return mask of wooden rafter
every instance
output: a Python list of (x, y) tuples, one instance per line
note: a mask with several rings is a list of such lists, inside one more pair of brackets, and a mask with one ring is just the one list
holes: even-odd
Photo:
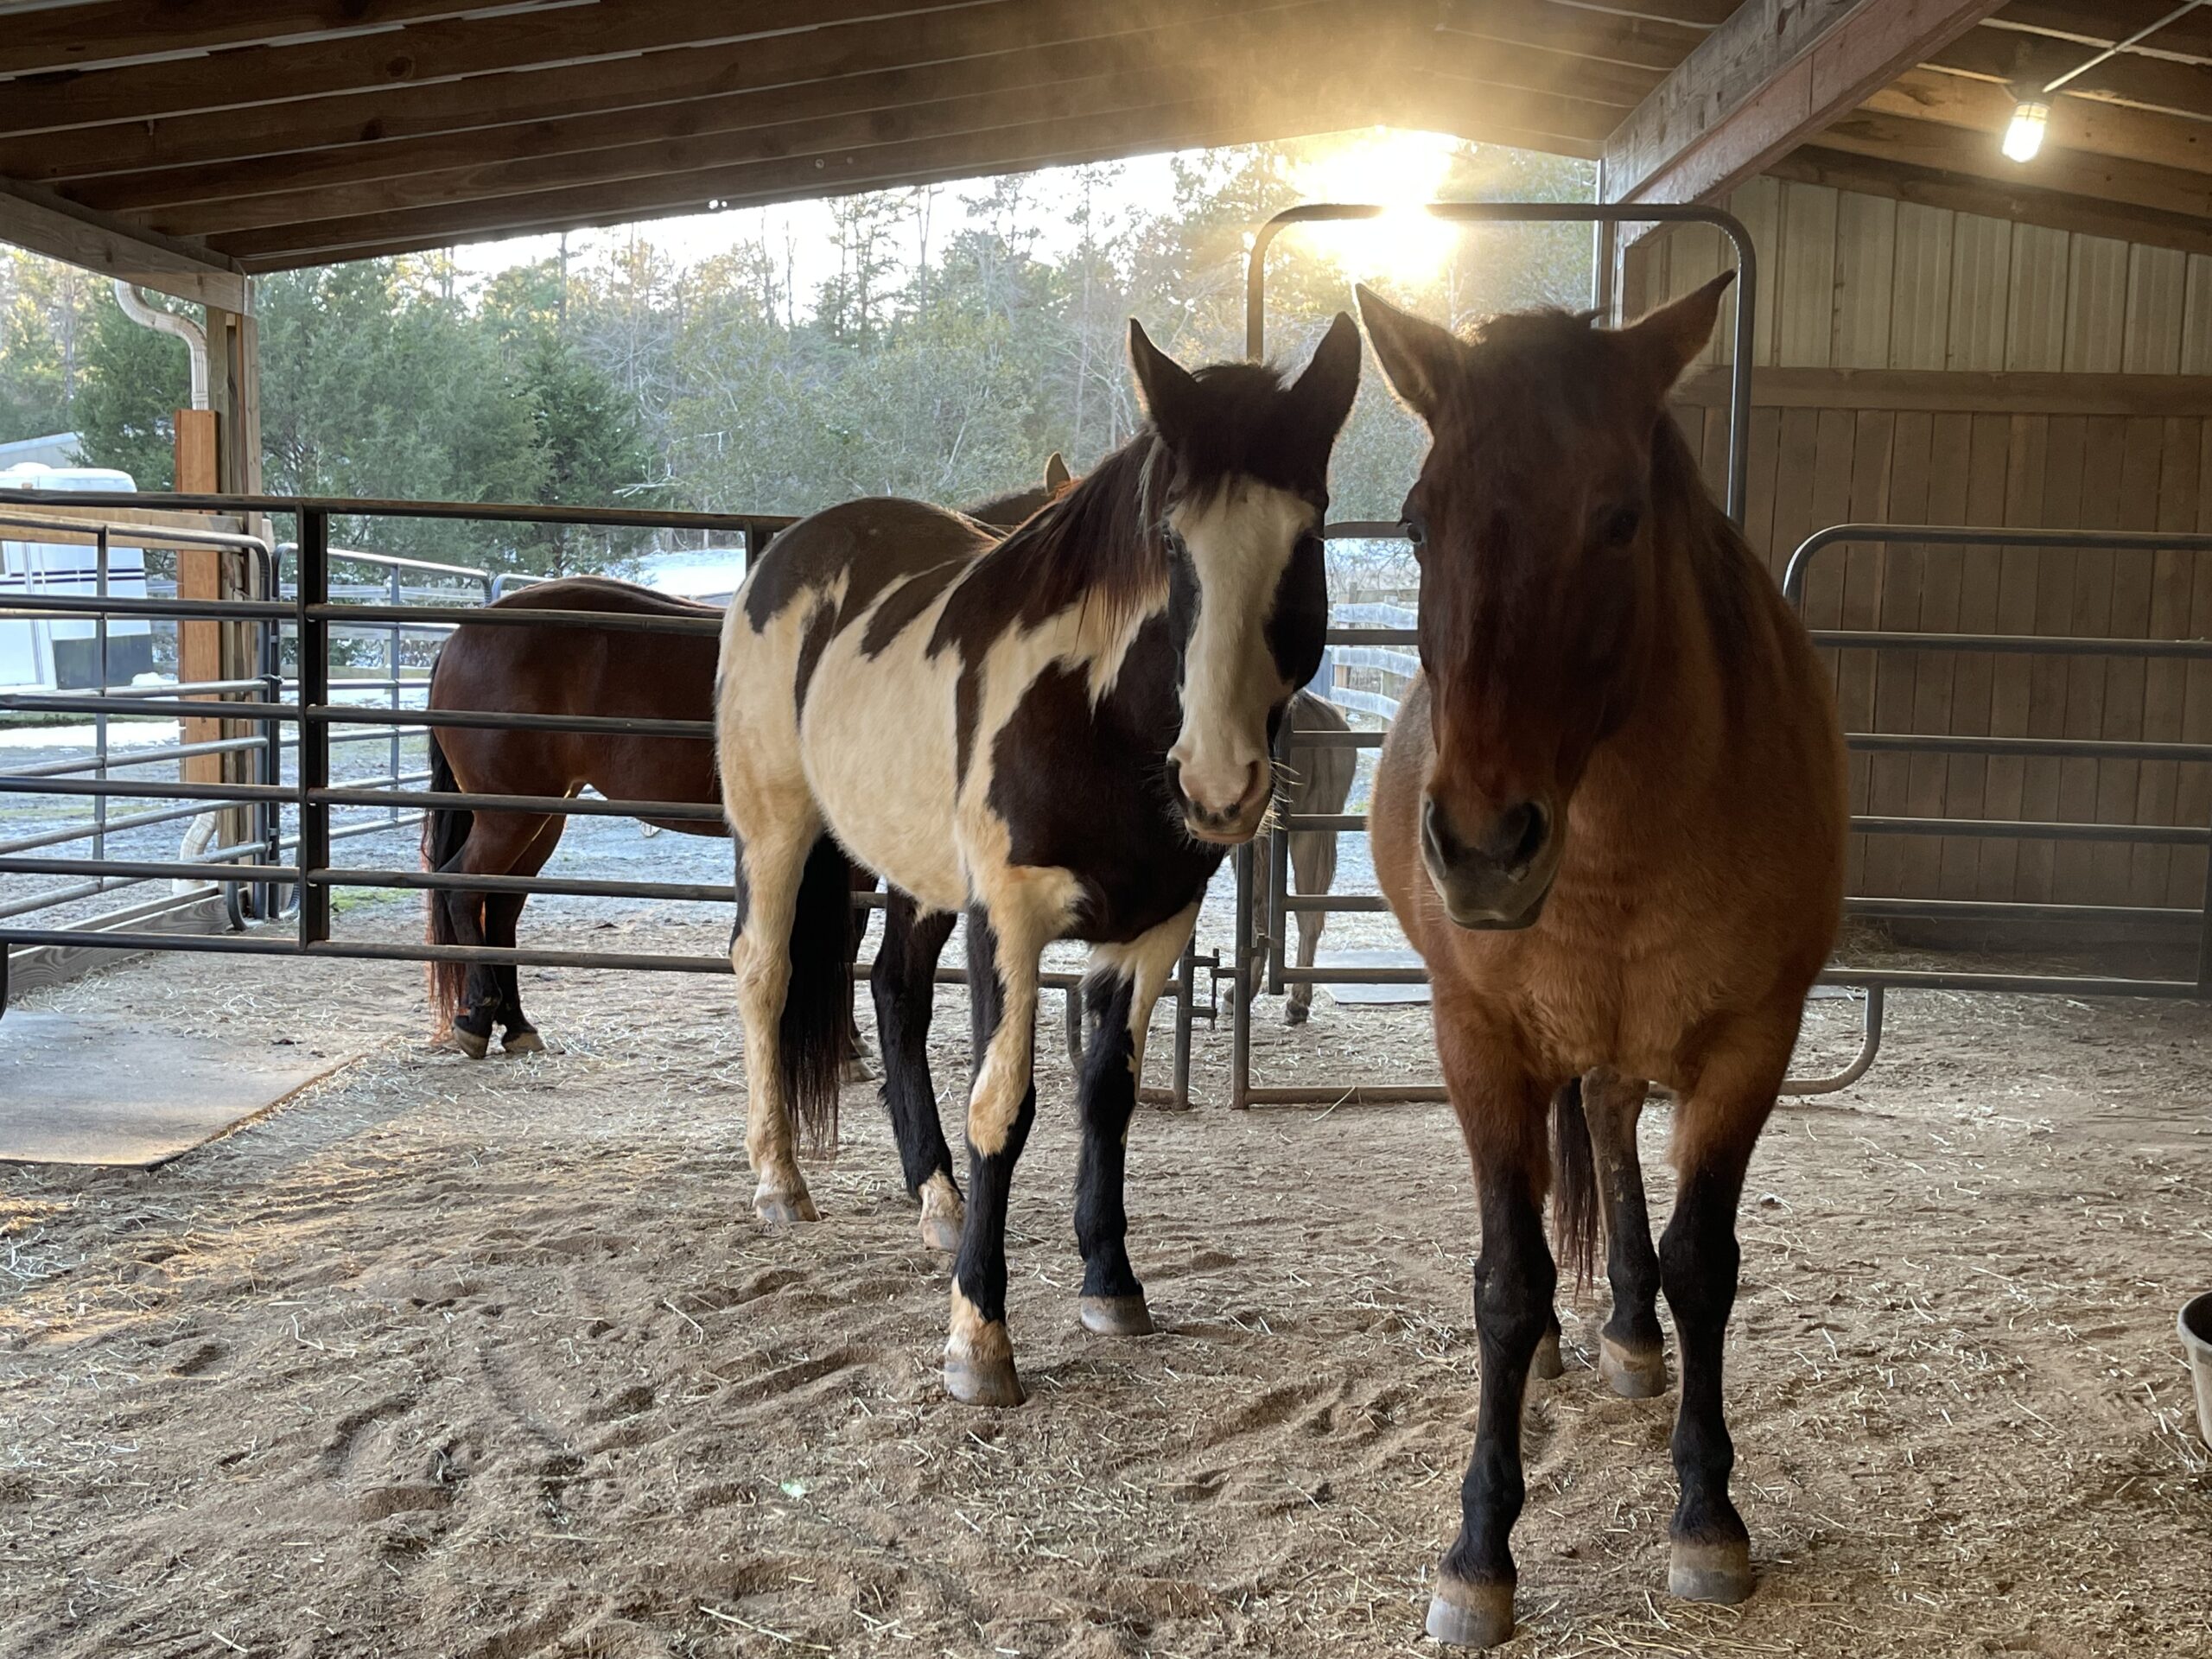
[[(300, 152), (102, 175), (73, 183), (69, 194), (101, 210), (135, 213), (180, 204), (234, 201), (283, 192), (327, 190), (463, 168), (483, 168), (728, 134), (758, 133), (763, 157), (794, 153), (785, 129), (845, 118), (887, 121), (901, 110), (955, 98), (995, 96), (1144, 71), (1163, 64), (1229, 61), (1273, 39), (1303, 48), (1317, 43), (1333, 13), (1318, 3), (1259, 15), (1231, 14), (1103, 38), (1054, 40), (1036, 47), (905, 67), (794, 80), (804, 67), (779, 61), (751, 66), (774, 81), (700, 98), (408, 137), (389, 137)], [(868, 142), (862, 136), (829, 139), (829, 145)]]
[(217, 238), (213, 245), (250, 266), (357, 257), (354, 250), (403, 244), (436, 247), (457, 239), (524, 233), (551, 225), (603, 223), (891, 187), (927, 178), (982, 176), (1082, 160), (1205, 143), (1234, 143), (1363, 124), (1376, 118), (1372, 88), (1350, 89), (1333, 75), (1328, 92), (1283, 83), (1277, 97), (1257, 101), (1245, 90), (1073, 120), (1049, 119), (913, 143), (894, 143), (823, 156), (738, 163), (685, 173), (428, 208), (317, 219)]
[(2005, 189), (2027, 188), (2079, 196), (2114, 205), (2212, 221), (2212, 174), (2168, 167), (2120, 156), (2093, 155), (2048, 143), (2031, 164), (2023, 166), (2004, 158), (1992, 137), (1965, 129), (1861, 111), (1834, 123), (1818, 137), (1820, 147), (1990, 181)]
[(824, 27), (744, 43), (657, 51), (580, 66), (479, 76), (462, 82), (397, 86), (250, 111), (128, 121), (74, 130), (67, 143), (0, 137), (0, 175), (55, 183), (117, 172), (196, 165), (226, 166), (244, 159), (567, 120), (587, 115), (671, 105), (747, 91), (765, 91), (873, 72), (899, 72), (1061, 42), (1106, 42), (1180, 22), (1196, 27), (1244, 13), (1300, 10), (1302, 0), (1153, 0), (1140, 9), (1103, 7), (1092, 0), (987, 0), (950, 10), (915, 11), (869, 24)]
[(2212, 226), (2203, 219), (2118, 204), (2092, 197), (2040, 188), (2012, 178), (1973, 176), (1812, 145), (1802, 148), (1769, 169), (1776, 176), (1862, 194), (1886, 196), (1929, 207), (2196, 253), (2212, 254)]
[[(2061, 101), (2103, 100), (2144, 109), (2212, 118), (2212, 65), (2122, 54), (2069, 80), (2057, 96)], [(2045, 35), (1995, 29), (1977, 29), (1926, 54), (1923, 62), (1947, 71), (2033, 90), (2081, 66), (2094, 50)]]
[[(63, 5), (7, 16), (5, 33), (0, 33), (0, 77), (49, 74), (186, 56), (230, 48), (276, 44), (302, 37), (374, 33), (398, 24), (463, 16), (495, 9), (487, 0), (201, 0), (187, 10), (168, 0), (98, 0), (97, 3)], [(516, 0), (507, 10), (531, 4), (560, 3), (560, 0)]]
[[(686, 199), (642, 211), (625, 194), (602, 204), (576, 196), (514, 199), (497, 205), (501, 223), (487, 226), (470, 219), (465, 235), (475, 241), (628, 223), (671, 213), (700, 212), (710, 205), (752, 206), (983, 177), (1138, 155), (1159, 149), (1240, 143), (1367, 124), (1373, 111), (1324, 96), (1294, 100), (1280, 111), (1255, 114), (1247, 100), (1228, 114), (1211, 105), (1154, 110), (1084, 124), (1050, 124), (982, 136), (995, 142), (885, 148), (868, 154), (866, 164), (830, 170), (828, 180), (807, 162), (766, 163), (745, 181), (743, 194), (709, 195), (691, 181), (672, 185), (671, 194), (690, 191)], [(277, 237), (233, 238), (240, 266), (252, 272), (445, 247), (462, 235), (435, 213), (340, 221), (323, 221), (289, 228), (290, 243)]]
[(413, 24), (396, 30), (223, 51), (200, 56), (41, 78), (12, 85), (0, 101), (0, 133), (19, 136), (198, 113), (235, 111), (407, 85), (429, 86), (508, 72), (586, 66), (639, 53), (705, 45), (738, 46), (834, 25), (872, 22), (931, 8), (930, 0), (753, 0), (741, 8), (699, 4), (696, 0), (602, 0), (601, 3), (522, 10)]
[[(734, 131), (676, 137), (588, 150), (469, 164), (340, 187), (320, 183), (299, 189), (156, 209), (145, 219), (172, 233), (212, 237), (316, 219), (378, 214), (633, 182), (642, 190), (641, 205), (650, 205), (664, 181), (713, 175), (724, 181), (717, 194), (741, 197), (746, 168), (779, 162), (816, 162), (818, 173), (846, 168), (875, 148), (959, 138), (1055, 120), (1072, 122), (1201, 99), (1215, 88), (1247, 80), (1257, 64), (1258, 42), (1231, 38), (1215, 41), (1211, 55), (1195, 55), (1170, 67), (1155, 64), (1017, 89), (914, 99), (849, 115), (774, 124)], [(948, 91), (969, 79), (957, 72), (936, 78), (936, 86)]]
[(228, 258), (152, 234), (134, 232), (35, 188), (0, 183), (0, 242), (199, 303), (238, 313), (247, 309), (246, 287), (238, 265)]
[[(2053, 101), (2047, 142), (2050, 147), (2202, 172), (2212, 172), (2212, 121), (2178, 118), (2101, 101), (2061, 99)], [(2012, 94), (1999, 83), (1922, 68), (1910, 72), (1870, 98), (1861, 108), (1867, 112), (1982, 133), (1991, 155), (2016, 105)]]
[(1747, 0), (1744, 5), (1703, 41), (1613, 135), (1605, 149), (1605, 189), (1613, 201), (1681, 203), (1715, 199), (1784, 154), (1998, 7), (1995, 0)]

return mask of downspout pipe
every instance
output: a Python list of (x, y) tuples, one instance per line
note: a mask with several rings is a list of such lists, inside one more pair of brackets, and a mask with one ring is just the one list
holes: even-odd
[(209, 359), (206, 333), (188, 318), (148, 304), (135, 285), (117, 278), (112, 284), (115, 297), (125, 315), (140, 325), (170, 335), (185, 342), (190, 359), (190, 407), (197, 411), (209, 409)]

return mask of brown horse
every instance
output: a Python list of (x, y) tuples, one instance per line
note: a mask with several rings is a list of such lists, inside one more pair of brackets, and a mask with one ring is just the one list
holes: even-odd
[[(461, 625), (442, 646), (433, 671), (427, 706), (437, 709), (709, 721), (713, 716), (716, 636), (607, 630)], [(433, 791), (562, 797), (592, 787), (608, 798), (721, 805), (714, 743), (702, 739), (448, 728), (429, 734)], [(451, 874), (532, 876), (551, 858), (566, 823), (562, 816), (437, 809), (426, 815), (422, 845), (426, 868)], [(520, 1006), (516, 968), (439, 961), (429, 969), (436, 1021), (462, 1052), (482, 1058), (497, 1027), (507, 1052), (539, 1052), (545, 1046)], [(722, 608), (599, 577), (574, 577), (536, 584), (497, 601), (499, 609), (575, 610), (720, 620)], [(433, 943), (512, 948), (526, 894), (449, 889), (428, 893), (429, 931)], [(994, 529), (1012, 529), (1071, 486), (1068, 468), (1057, 453), (1047, 462), (1045, 486), (979, 503), (968, 516)], [(729, 830), (719, 818), (652, 820), (658, 828), (726, 840)], [(856, 892), (874, 884), (855, 879)]]
[[(1520, 1427), (1525, 1378), (1554, 1320), (1555, 1270), (1538, 1210), (1552, 1176), (1544, 1128), (1549, 1103), (1561, 1173), (1554, 1226), (1586, 1275), (1601, 1191), (1613, 1308), (1601, 1340), (1604, 1374), (1621, 1393), (1643, 1395), (1665, 1385), (1655, 1294), (1662, 1287), (1676, 1325), (1682, 1392), (1672, 1447), (1681, 1492), (1671, 1528), (1670, 1591), (1694, 1600), (1738, 1601), (1753, 1587), (1746, 1529), (1726, 1491), (1733, 1454), (1722, 1410), (1722, 1347), (1739, 1268), (1734, 1220), (1749, 1156), (1785, 1076), (1808, 992), (1827, 958), (1840, 918), (1847, 815), (1844, 754), (1827, 683), (1803, 629), (1738, 531), (1711, 499), (1664, 400), (1713, 327), (1726, 277), (1620, 331), (1560, 313), (1499, 317), (1467, 342), (1362, 294), (1363, 315), (1384, 372), (1433, 439), (1404, 514), (1420, 559), (1421, 667), (1380, 760), (1370, 835), (1380, 883), (1431, 973), (1439, 1057), (1474, 1170), (1483, 1231), (1473, 1283), (1482, 1381), (1476, 1447), (1462, 1490), (1463, 1528), (1443, 1557), (1427, 1626), (1442, 1642), (1489, 1646), (1511, 1636), (1516, 1572), (1508, 1535), (1524, 1501)], [(1634, 1135), (1647, 1078), (1672, 1089), (1678, 1200), (1654, 1255)]]

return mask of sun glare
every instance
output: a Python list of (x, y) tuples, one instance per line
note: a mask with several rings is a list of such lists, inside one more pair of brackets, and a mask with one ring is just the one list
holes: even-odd
[(1459, 238), (1456, 229), (1421, 211), (1423, 205), (1437, 199), (1449, 171), (1459, 142), (1444, 135), (1380, 128), (1354, 136), (1293, 166), (1292, 181), (1305, 200), (1380, 204), (1389, 210), (1380, 219), (1306, 226), (1300, 231), (1356, 278), (1386, 275), (1402, 280), (1419, 280), (1441, 269)]

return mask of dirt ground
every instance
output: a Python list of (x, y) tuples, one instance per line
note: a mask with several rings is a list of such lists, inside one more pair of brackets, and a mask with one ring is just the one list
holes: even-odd
[[(1221, 1108), (1227, 1033), (1200, 1038), (1193, 1113), (1145, 1112), (1132, 1135), (1131, 1249), (1164, 1331), (1147, 1340), (1093, 1338), (1077, 1325), (1069, 1076), (1056, 1032), (1040, 1032), (1042, 1112), (1015, 1193), (1012, 1321), (1030, 1402), (1002, 1414), (953, 1405), (938, 1385), (946, 1264), (921, 1250), (873, 1090), (849, 1090), (842, 1154), (811, 1171), (824, 1220), (800, 1234), (766, 1232), (750, 1214), (736, 1027), (720, 980), (524, 970), (552, 1055), (473, 1063), (428, 1047), (414, 969), (174, 957), (132, 964), (38, 998), (38, 1007), (136, 1007), (154, 1027), (367, 1052), (279, 1111), (152, 1174), (0, 1168), (0, 1652), (11, 1656), (1022, 1655), (1418, 1652), (1429, 1575), (1453, 1528), (1476, 1396), (1467, 1266), (1478, 1241), (1465, 1163), (1442, 1108), (1230, 1114)], [(1753, 1165), (1727, 1392), (1760, 1590), (1740, 1609), (1696, 1608), (1663, 1594), (1672, 1400), (1620, 1402), (1586, 1368), (1603, 1294), (1568, 1305), (1569, 1372), (1531, 1395), (1517, 1654), (2212, 1656), (2212, 1482), (2172, 1329), (2175, 1308), (2212, 1281), (2212, 1015), (2193, 1007), (1922, 995), (1894, 998), (1886, 1057), (1859, 1088), (1778, 1114)], [(1262, 1080), (1427, 1071), (1426, 1010), (1336, 1007), (1323, 997), (1303, 1033), (1263, 1004)], [(574, 906), (535, 941), (713, 951), (727, 920), (652, 912), (612, 926)], [(939, 1086), (957, 1100), (966, 1072), (961, 995), (941, 993)], [(1666, 1203), (1665, 1110), (1643, 1126), (1656, 1209)], [(1815, 1007), (1820, 1058), (1846, 1051), (1848, 1009)]]

